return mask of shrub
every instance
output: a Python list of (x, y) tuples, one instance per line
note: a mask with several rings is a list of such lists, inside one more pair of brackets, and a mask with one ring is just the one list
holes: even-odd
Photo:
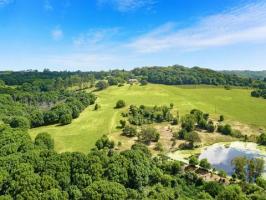
[(52, 149), (50, 150), (54, 149), (54, 141), (48, 133), (44, 132), (42, 133), (40, 133), (36, 136), (35, 141), (35, 145), (43, 148)]
[(135, 127), (133, 126), (126, 125), (123, 130), (123, 135), (130, 137), (133, 137), (137, 135), (137, 131)]
[(202, 168), (207, 169), (211, 169), (211, 165), (208, 161), (207, 159), (203, 159), (199, 162), (201, 163), (199, 164)]
[(156, 129), (152, 127), (145, 127), (144, 129), (143, 127), (139, 136), (139, 140), (144, 143), (146, 144), (150, 144), (150, 142), (157, 142), (159, 140), (160, 136), (160, 135)]
[(126, 106), (126, 104), (124, 100), (118, 100), (116, 104), (115, 108), (122, 108)]
[(30, 128), (30, 123), (28, 119), (24, 117), (19, 117), (19, 116), (17, 117), (12, 117), (9, 123), (12, 128), (30, 129), (28, 128)]
[(199, 163), (198, 158), (197, 157), (193, 155), (193, 157), (192, 155), (189, 159), (189, 164), (193, 166), (200, 164)]
[(108, 87), (108, 83), (105, 81), (100, 81), (98, 82), (97, 82), (95, 86), (98, 90), (102, 90), (107, 88)]
[(155, 149), (157, 151), (163, 152), (161, 151), (163, 151), (163, 147), (162, 143), (158, 142), (157, 144), (156, 142)]
[(219, 120), (220, 122), (224, 121), (224, 116), (222, 115), (220, 115)]
[(59, 123), (62, 125), (66, 125), (71, 123), (72, 121), (72, 116), (69, 114), (65, 114), (61, 115), (59, 119)]

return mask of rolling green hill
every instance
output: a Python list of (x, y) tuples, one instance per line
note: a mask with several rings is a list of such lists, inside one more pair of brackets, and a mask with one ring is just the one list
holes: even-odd
[(31, 129), (29, 134), (34, 138), (39, 132), (48, 132), (55, 140), (55, 148), (58, 152), (73, 151), (78, 151), (87, 152), (94, 146), (95, 142), (101, 135), (110, 133), (116, 131), (116, 127), (121, 118), (120, 113), (127, 108), (121, 109), (113, 109), (117, 100), (121, 99), (125, 100), (128, 106), (132, 104), (139, 105), (160, 105), (174, 103), (174, 108), (179, 111), (181, 115), (185, 114), (194, 108), (210, 113), (211, 117), (217, 117), (222, 113), (226, 119), (243, 123), (256, 127), (266, 128), (266, 100), (250, 97), (250, 90), (244, 89), (238, 89), (226, 90), (222, 88), (207, 87), (201, 86), (191, 86), (181, 87), (149, 84), (145, 86), (139, 86), (137, 85), (120, 87), (114, 86), (102, 91), (94, 93), (98, 96), (97, 102), (102, 106), (99, 110), (93, 112), (93, 106), (86, 109), (82, 113), (79, 118), (74, 120), (70, 125), (63, 126), (55, 125), (47, 126)]

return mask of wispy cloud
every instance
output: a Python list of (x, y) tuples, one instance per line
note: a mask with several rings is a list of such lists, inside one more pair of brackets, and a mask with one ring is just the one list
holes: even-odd
[(80, 47), (82, 46), (95, 45), (108, 40), (112, 38), (117, 34), (119, 33), (119, 28), (107, 28), (103, 29), (92, 29), (85, 33), (82, 33), (80, 34), (76, 37), (74, 37), (73, 42), (75, 46), (79, 46)]
[(203, 18), (193, 26), (185, 29), (178, 29), (171, 23), (167, 23), (132, 41), (129, 46), (141, 53), (158, 52), (171, 49), (195, 50), (213, 47), (231, 45), (239, 43), (250, 43), (261, 42), (266, 43), (266, 2), (249, 4), (237, 9), (232, 9), (219, 14)]
[(53, 7), (50, 1), (48, 0), (44, 0), (44, 7), (45, 11), (52, 11), (53, 9)]
[(114, 7), (116, 9), (121, 12), (126, 12), (135, 10), (141, 8), (145, 7), (145, 8), (149, 9), (157, 2), (154, 0), (97, 0), (99, 5), (101, 6), (104, 5), (110, 5)]
[(63, 38), (63, 34), (64, 36), (62, 29), (58, 26), (56, 27), (51, 31), (51, 35), (53, 39), (57, 41)]
[(13, 3), (14, 0), (0, 0), (0, 7), (3, 7), (12, 3)]

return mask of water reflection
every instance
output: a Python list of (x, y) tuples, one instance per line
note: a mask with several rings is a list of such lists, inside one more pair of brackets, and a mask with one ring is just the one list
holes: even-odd
[[(201, 154), (198, 159), (202, 159), (207, 158), (214, 168), (217, 169), (226, 171), (229, 175), (232, 175), (233, 171), (233, 166), (232, 168), (231, 161), (236, 157), (241, 156), (245, 156), (250, 159), (258, 157), (263, 158), (266, 162), (266, 154), (257, 149), (257, 145), (254, 143), (234, 142), (227, 146), (223, 144), (215, 144), (206, 148)], [(266, 167), (265, 165), (264, 174), (266, 174)]]

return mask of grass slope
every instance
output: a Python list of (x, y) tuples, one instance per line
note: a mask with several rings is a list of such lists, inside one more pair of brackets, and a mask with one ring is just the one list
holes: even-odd
[(222, 113), (226, 119), (243, 123), (256, 127), (266, 128), (266, 100), (259, 98), (254, 98), (250, 97), (250, 90), (244, 89), (238, 89), (226, 90), (222, 88), (198, 87), (180, 87), (161, 85), (156, 85), (150, 84), (146, 86), (140, 86), (136, 85), (132, 86), (127, 85), (123, 87), (110, 87), (103, 91), (95, 93), (98, 97), (97, 101), (102, 107), (97, 111), (93, 111), (93, 106), (89, 107), (81, 114), (79, 118), (74, 120), (70, 125), (64, 126), (55, 125), (36, 128), (29, 131), (33, 139), (40, 132), (49, 132), (55, 140), (55, 147), (58, 152), (71, 151), (79, 151), (86, 152), (94, 146), (95, 142), (101, 135), (110, 133), (116, 131), (116, 127), (120, 119), (120, 113), (128, 108), (118, 110), (113, 108), (117, 100), (122, 99), (126, 101), (127, 105), (133, 104), (138, 105), (160, 105), (174, 103), (175, 109), (179, 110), (181, 115), (185, 114), (194, 108), (197, 108), (210, 113), (212, 117), (217, 117)]

